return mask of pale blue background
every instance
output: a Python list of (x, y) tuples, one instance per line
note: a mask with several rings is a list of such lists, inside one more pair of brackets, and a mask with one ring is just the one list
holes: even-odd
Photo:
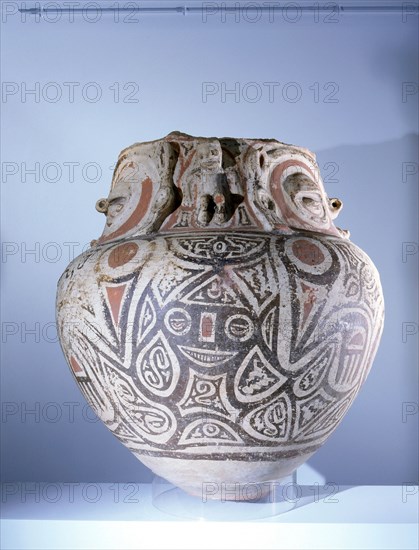
[[(314, 22), (312, 13), (293, 24), (279, 16), (270, 24), (266, 15), (253, 25), (242, 16), (237, 24), (231, 15), (225, 24), (215, 15), (204, 24), (199, 16), (164, 15), (144, 18), (138, 23), (115, 23), (110, 15), (92, 24), (77, 16), (75, 22), (35, 23), (32, 16), (24, 22), (15, 14), (2, 23), (2, 80), (33, 88), (35, 82), (80, 82), (73, 104), (65, 96), (55, 104), (29, 96), (23, 103), (18, 94), (2, 99), (2, 163), (16, 162), (20, 173), (3, 179), (1, 186), (3, 241), (15, 244), (16, 254), (2, 258), (2, 330), (18, 327), (18, 333), (8, 337), (2, 348), (2, 383), (3, 413), (15, 406), (16, 414), (2, 415), (2, 478), (6, 481), (145, 481), (151, 474), (99, 422), (87, 422), (81, 411), (85, 403), (67, 367), (58, 343), (49, 324), (53, 322), (56, 282), (70, 260), (68, 242), (74, 242), (76, 252), (101, 233), (103, 219), (94, 209), (95, 200), (108, 194), (112, 168), (120, 150), (134, 142), (159, 138), (176, 129), (195, 135), (270, 137), (310, 148), (317, 153), (329, 195), (341, 197), (345, 206), (337, 225), (351, 230), (352, 240), (369, 254), (381, 273), (387, 310), (384, 334), (371, 374), (348, 415), (327, 443), (309, 462), (331, 482), (346, 484), (399, 484), (417, 480), (418, 413), (403, 418), (403, 407), (417, 408), (417, 335), (402, 341), (402, 323), (417, 321), (417, 255), (402, 261), (403, 242), (417, 243), (417, 176), (402, 177), (402, 163), (417, 162), (418, 136), (417, 94), (402, 102), (402, 82), (417, 82), (417, 17), (411, 16), (403, 23), (401, 15), (344, 15), (335, 23)], [(292, 103), (283, 100), (281, 90), (271, 104), (265, 91), (259, 102), (235, 101), (229, 96), (224, 104), (219, 93), (202, 102), (202, 82), (223, 82), (227, 85), (272, 82), (296, 82), (302, 89), (302, 100)], [(70, 182), (65, 172), (56, 183), (28, 176), (23, 183), (20, 164), (32, 165), (52, 163), (99, 163), (103, 176), (95, 183), (84, 180), (80, 167), (75, 169), (76, 182)], [(138, 103), (114, 102), (111, 84), (139, 83)], [(80, 87), (94, 80), (104, 92), (99, 102), (89, 103), (81, 98)], [(339, 86), (338, 103), (324, 103), (323, 84), (334, 81)], [(332, 183), (325, 163), (336, 163), (340, 169)], [(21, 255), (25, 248), (41, 247), (39, 257)], [(310, 86), (320, 83), (320, 102), (315, 103)], [(39, 322), (40, 338), (24, 333)], [(61, 260), (53, 261), (55, 251), (53, 241), (63, 249)], [(72, 423), (65, 404), (77, 403)], [(39, 417), (24, 414), (24, 409), (39, 407)], [(62, 419), (52, 423), (58, 405), (62, 407)]]

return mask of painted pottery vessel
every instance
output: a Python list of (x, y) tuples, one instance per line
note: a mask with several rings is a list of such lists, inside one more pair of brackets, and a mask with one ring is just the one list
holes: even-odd
[(160, 140), (132, 145), (120, 153), (108, 198), (98, 200), (96, 208), (106, 215), (105, 231), (89, 250), (71, 262), (58, 283), (57, 319), (62, 349), (81, 391), (102, 421), (147, 467), (193, 495), (201, 495), (205, 484), (248, 484), (280, 479), (292, 472), (321, 446), (343, 418), (369, 372), (381, 335), (384, 315), (383, 298), (378, 273), (368, 256), (348, 240), (349, 235), (332, 224), (343, 203), (326, 195), (314, 154), (306, 149), (266, 139), (200, 138), (175, 132)]

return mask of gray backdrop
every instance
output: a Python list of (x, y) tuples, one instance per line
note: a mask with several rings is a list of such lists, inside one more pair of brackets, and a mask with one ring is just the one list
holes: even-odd
[(54, 312), (56, 282), (70, 260), (102, 232), (103, 217), (94, 211), (95, 200), (108, 194), (112, 168), (121, 149), (137, 141), (156, 139), (176, 129), (195, 135), (268, 137), (310, 148), (317, 153), (328, 194), (342, 198), (345, 206), (337, 225), (351, 230), (352, 240), (370, 255), (381, 273), (386, 305), (386, 320), (382, 342), (368, 380), (340, 427), (309, 463), (330, 481), (345, 484), (399, 484), (417, 480), (418, 403), (417, 382), (417, 301), (418, 87), (416, 71), (417, 17), (406, 15), (329, 15), (278, 13), (270, 22), (268, 14), (239, 13), (238, 17), (210, 12), (207, 17), (167, 15), (115, 20), (113, 15), (62, 17), (39, 22), (32, 16), (23, 21), (10, 2), (3, 2), (2, 95), (3, 132), (1, 189), (3, 233), (2, 260), (2, 478), (6, 481), (149, 481), (151, 473), (132, 456), (90, 412), (69, 371), (56, 338)]

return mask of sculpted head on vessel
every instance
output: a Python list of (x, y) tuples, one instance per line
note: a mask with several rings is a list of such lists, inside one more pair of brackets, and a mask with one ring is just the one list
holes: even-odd
[(333, 235), (347, 234), (334, 226), (333, 222), (343, 205), (339, 199), (327, 197), (314, 154), (303, 148), (292, 146), (273, 140), (263, 140), (220, 138), (197, 138), (174, 132), (162, 140), (136, 144), (122, 151), (115, 169), (110, 195), (97, 201), (97, 210), (106, 214), (106, 225), (99, 242), (106, 242), (123, 237), (148, 234), (157, 231), (192, 227), (196, 229), (233, 228), (274, 230), (279, 228), (300, 229)]

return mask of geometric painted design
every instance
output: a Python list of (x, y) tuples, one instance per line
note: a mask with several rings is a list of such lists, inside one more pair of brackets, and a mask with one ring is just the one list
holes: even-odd
[(314, 420), (304, 429), (304, 433), (298, 439), (302, 437), (306, 440), (319, 438), (330, 434), (341, 420), (353, 401), (355, 394), (351, 394), (347, 395), (340, 400), (334, 403), (332, 406), (328, 407), (327, 411)]
[[(378, 287), (366, 257), (346, 241), (315, 236), (289, 236), (249, 232), (245, 234), (212, 232), (204, 234), (159, 236), (154, 257), (152, 241), (131, 238), (126, 248), (119, 242), (102, 245), (99, 254), (101, 268), (107, 275), (99, 275), (94, 257), (88, 256), (69, 269), (66, 284), (74, 285), (90, 276), (97, 277), (97, 297), (87, 304), (64, 303), (58, 314), (60, 337), (73, 373), (86, 398), (103, 421), (121, 441), (136, 453), (183, 458), (204, 458), (210, 455), (218, 459), (265, 460), (314, 451), (335, 428), (352, 402), (370, 367), (381, 329), (382, 306)], [(75, 319), (76, 331), (68, 320)]]
[(272, 441), (283, 441), (287, 440), (290, 431), (291, 423), (291, 412), (292, 408), (290, 399), (284, 392), (270, 402), (258, 407), (246, 416), (243, 422), (246, 430), (256, 439)]
[(182, 256), (188, 259), (195, 258), (199, 260), (209, 261), (220, 260), (236, 260), (247, 256), (251, 256), (260, 252), (264, 245), (264, 238), (253, 236), (235, 236), (232, 239), (225, 235), (220, 234), (212, 237), (206, 235), (202, 237), (188, 235), (185, 239), (180, 235), (170, 240), (170, 247), (175, 251), (177, 255)]
[(369, 322), (363, 311), (358, 309), (348, 309), (342, 316), (342, 325), (347, 328), (342, 331), (339, 340), (339, 346), (336, 359), (328, 373), (328, 381), (331, 387), (336, 391), (344, 393), (349, 391), (358, 384), (363, 372), (362, 367), (365, 357), (370, 346), (369, 335)]
[(142, 438), (157, 443), (162, 443), (168, 440), (173, 434), (176, 427), (176, 421), (174, 415), (165, 407), (159, 404), (154, 404), (141, 395), (126, 375), (122, 376), (109, 365), (103, 362), (103, 369), (105, 373), (105, 378), (109, 383), (108, 389), (111, 399), (119, 413), (126, 420), (125, 424), (129, 426), (134, 426), (139, 431)]
[(330, 366), (330, 362), (333, 357), (333, 350), (330, 348), (325, 348), (316, 359), (306, 366), (301, 375), (296, 380), (293, 386), (293, 390), (296, 396), (300, 397), (304, 397), (315, 391), (322, 382), (327, 371)]
[(310, 397), (308, 397), (297, 402), (296, 417), (293, 436), (298, 440), (304, 437), (305, 430), (310, 423), (324, 413), (333, 402), (333, 397), (326, 393), (322, 387), (315, 394)]
[(119, 322), (119, 316), (121, 308), (121, 304), (126, 288), (126, 284), (115, 286), (109, 286), (105, 288), (109, 305), (113, 320), (115, 326), (118, 326)]
[(324, 275), (332, 266), (333, 261), (330, 253), (324, 244), (319, 239), (303, 237), (303, 238), (290, 238), (286, 244), (286, 251), (289, 258), (301, 272), (316, 275)]
[(191, 371), (184, 397), (178, 402), (178, 407), (182, 416), (189, 414), (196, 414), (200, 415), (204, 418), (212, 414), (220, 415), (229, 418), (234, 421), (235, 417), (239, 411), (230, 404), (227, 397), (226, 386), (226, 374), (212, 376), (212, 375), (201, 374)]
[(77, 360), (73, 355), (70, 359), (70, 365), (72, 369), (74, 374), (77, 376), (85, 377), (86, 375), (85, 371)]
[(201, 275), (201, 271), (194, 269), (189, 270), (172, 262), (167, 265), (166, 269), (161, 271), (152, 281), (152, 286), (154, 294), (158, 301), (159, 305), (163, 306), (171, 300), (179, 291), (179, 289)]
[(287, 378), (273, 368), (261, 352), (259, 346), (256, 346), (250, 350), (237, 372), (235, 379), (235, 394), (237, 399), (242, 402), (247, 403), (260, 401), (277, 391), (283, 385)]
[(142, 342), (155, 325), (156, 321), (156, 315), (155, 308), (150, 298), (147, 296), (144, 301), (141, 308), (138, 320), (138, 332), (137, 341), (138, 343)]
[(277, 308), (273, 307), (266, 315), (261, 326), (262, 334), (263, 339), (268, 348), (272, 351), (274, 342), (275, 330), (275, 317)]
[(214, 445), (218, 446), (225, 445), (237, 445), (242, 443), (242, 441), (229, 425), (217, 419), (212, 419), (210, 420), (205, 418), (196, 420), (188, 425), (179, 440), (179, 445)]
[(178, 348), (183, 355), (185, 357), (198, 366), (205, 367), (215, 367), (230, 362), (238, 352), (232, 352), (212, 350), (203, 348), (196, 348), (188, 346), (180, 346), (179, 344)]
[(228, 281), (223, 279), (218, 275), (214, 275), (214, 276), (200, 284), (196, 285), (190, 293), (186, 294), (183, 300), (186, 304), (197, 304), (203, 306), (215, 306), (222, 307), (227, 305), (237, 307), (244, 307), (236, 291), (232, 288)]
[(274, 297), (277, 293), (277, 284), (274, 277), (273, 271), (268, 256), (264, 255), (255, 262), (246, 266), (242, 266), (238, 269), (234, 270), (234, 277), (238, 285), (246, 295), (255, 312), (259, 314)]
[(171, 394), (176, 386), (180, 375), (180, 369), (178, 361), (163, 333), (159, 330), (152, 340), (143, 348), (136, 361), (137, 373), (142, 384), (151, 392), (159, 396), (167, 396)]

